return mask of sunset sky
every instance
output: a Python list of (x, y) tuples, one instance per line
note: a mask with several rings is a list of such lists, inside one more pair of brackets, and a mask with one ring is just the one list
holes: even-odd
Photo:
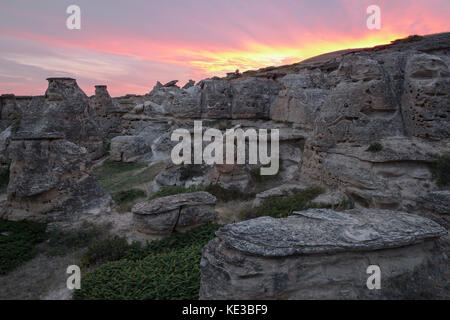
[[(67, 76), (76, 78), (82, 89), (88, 94), (93, 94), (95, 84), (107, 84), (111, 95), (116, 96), (132, 93), (143, 94), (151, 90), (157, 80), (164, 82), (176, 79), (183, 85), (189, 79), (197, 80), (215, 75), (222, 76), (237, 69), (242, 71), (275, 65), (294, 63), (319, 54), (342, 49), (366, 47), (384, 43), (413, 34), (426, 34), (450, 31), (450, 0), (196, 0), (136, 0), (118, 1), (96, 0), (42, 0), (36, 1), (2, 0), (0, 4), (0, 93), (14, 93), (18, 95), (42, 95), (47, 86), (46, 77)], [(81, 30), (67, 30), (66, 25), (66, 8), (73, 3), (81, 8)], [(369, 5), (381, 6), (382, 30), (368, 30), (365, 23), (368, 17), (366, 10)]]

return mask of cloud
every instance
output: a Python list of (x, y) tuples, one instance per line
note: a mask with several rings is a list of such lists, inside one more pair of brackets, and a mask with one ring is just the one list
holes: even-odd
[[(107, 83), (113, 95), (148, 92), (156, 81), (199, 79), (210, 76), (221, 75), (236, 69), (245, 70), (296, 62), (323, 53), (336, 50), (377, 45), (412, 34), (426, 34), (450, 30), (450, 1), (434, 0), (405, 1), (370, 0), (246, 0), (193, 0), (189, 1), (173, 0), (169, 2), (136, 0), (123, 2), (78, 0), (82, 15), (82, 29), (78, 31), (69, 30), (65, 27), (66, 7), (73, 3), (65, 0), (56, 2), (48, 0), (35, 1), (5, 0), (0, 5), (0, 44), (2, 48), (0, 65), (7, 65), (8, 72), (0, 73), (1, 89), (32, 94), (40, 94), (42, 80), (35, 77), (55, 75), (72, 75), (91, 92), (94, 84)], [(382, 31), (371, 31), (366, 28), (366, 7), (372, 4), (378, 4), (382, 10)], [(37, 82), (34, 88), (31, 80)], [(23, 86), (18, 79), (23, 79)]]

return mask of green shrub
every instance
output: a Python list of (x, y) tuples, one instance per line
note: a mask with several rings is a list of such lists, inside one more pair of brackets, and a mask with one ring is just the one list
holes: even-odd
[(210, 193), (215, 196), (218, 200), (225, 202), (239, 200), (247, 200), (251, 199), (255, 197), (255, 193), (247, 193), (243, 192), (236, 187), (226, 188), (224, 188), (217, 184), (213, 184), (203, 188), (204, 190), (205, 191)]
[[(109, 262), (82, 277), (81, 289), (75, 292), (74, 299), (125, 299), (140, 300), (149, 299), (156, 300), (161, 299), (174, 300), (178, 299), (189, 300), (198, 299), (201, 273), (199, 267), (202, 247), (214, 238), (214, 233), (220, 226), (211, 224), (199, 227), (186, 233), (176, 233), (165, 239), (152, 242), (143, 247), (133, 244), (126, 249), (123, 240), (112, 241), (113, 251), (110, 245), (100, 245), (96, 250), (102, 258), (96, 261), (112, 260), (118, 257), (122, 260)], [(115, 254), (107, 253), (99, 253), (103, 250), (110, 250)]]
[(130, 251), (137, 252), (133, 254), (139, 254), (141, 251), (141, 245), (136, 242), (129, 244), (124, 237), (113, 236), (115, 237), (96, 242), (94, 244), (90, 245), (86, 253), (82, 259), (82, 265), (87, 267), (92, 266), (103, 264), (107, 262), (113, 261), (117, 261), (125, 257)]
[(263, 216), (270, 216), (276, 218), (283, 218), (291, 215), (293, 211), (300, 211), (317, 206), (311, 204), (311, 201), (324, 191), (320, 188), (312, 188), (301, 192), (293, 194), (293, 195), (281, 198), (271, 198), (266, 200), (260, 207), (244, 209), (240, 214), (241, 218), (245, 220), (247, 219), (251, 219)]
[(138, 189), (132, 189), (130, 190), (122, 191), (112, 194), (112, 198), (116, 203), (120, 205), (128, 203), (133, 201), (139, 198), (143, 198), (146, 197), (146, 193), (142, 190)]
[(450, 183), (450, 152), (447, 152), (442, 155), (438, 156), (436, 156), (436, 161), (433, 162), (431, 166), (432, 168), (433, 177), (437, 180), (437, 185), (440, 187), (448, 186)]
[(375, 153), (379, 152), (383, 150), (383, 146), (380, 143), (376, 142), (374, 143), (372, 143), (366, 151), (370, 152)]
[(36, 254), (35, 245), (45, 240), (46, 236), (45, 230), (46, 226), (45, 224), (25, 221), (19, 222), (8, 221), (0, 219), (0, 240), (0, 274), (5, 274), (12, 270), (23, 263), (33, 258)]
[(47, 252), (47, 256), (57, 256), (64, 255), (74, 250), (86, 247), (96, 239), (98, 238), (100, 232), (97, 227), (89, 226), (79, 230), (65, 231), (53, 230), (48, 233), (49, 245)]

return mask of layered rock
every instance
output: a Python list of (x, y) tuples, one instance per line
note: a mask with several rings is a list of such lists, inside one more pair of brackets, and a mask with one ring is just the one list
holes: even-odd
[(183, 232), (197, 226), (212, 222), (216, 219), (216, 213), (214, 209), (217, 198), (206, 192), (195, 192), (159, 198), (145, 202), (139, 203), (132, 208), (133, 218), (136, 228), (140, 232), (152, 235), (167, 235), (175, 231)]
[(103, 133), (99, 125), (95, 111), (90, 107), (88, 98), (84, 92), (78, 87), (76, 80), (69, 78), (48, 78), (49, 84), (44, 97), (34, 97), (28, 106), (27, 113), (23, 116), (18, 129), (15, 135), (15, 140), (58, 139), (65, 139), (81, 146), (86, 147), (91, 158), (96, 159), (100, 157), (104, 154)]
[(418, 202), (418, 207), (417, 212), (422, 214), (427, 217), (437, 222), (448, 229), (449, 229), (450, 225), (450, 190), (442, 190), (438, 191), (431, 192), (424, 196), (419, 197)]
[(107, 90), (107, 85), (96, 85), (95, 88), (95, 95), (92, 97), (90, 102), (92, 107), (95, 111), (98, 116), (98, 120), (101, 126), (103, 132), (107, 138), (111, 139), (122, 134), (124, 129), (122, 128), (121, 118), (124, 113), (126, 113), (126, 110), (123, 110), (118, 102), (112, 99)]
[(95, 112), (89, 107), (88, 98), (77, 85), (75, 79), (65, 78), (50, 78), (45, 97), (34, 97), (27, 108), (27, 112), (20, 121), (20, 125), (12, 133), (8, 150), (11, 161), (10, 178), (7, 205), (3, 213), (4, 217), (13, 220), (27, 219), (47, 222), (78, 219), (81, 214), (101, 213), (109, 210), (110, 196), (106, 194), (89, 174), (91, 164), (90, 159), (97, 158), (103, 154), (103, 146), (102, 133), (98, 126)]
[[(217, 238), (213, 240), (204, 248), (200, 265), (202, 273), (200, 299), (231, 299), (236, 300), (253, 299), (375, 299), (388, 296), (393, 293), (382, 290), (387, 287), (398, 277), (410, 274), (422, 266), (437, 253), (435, 247), (435, 240), (446, 233), (445, 229), (434, 222), (425, 218), (400, 212), (383, 210), (363, 209), (340, 212), (324, 209), (311, 209), (283, 219), (264, 217), (222, 227), (216, 234)], [(371, 265), (378, 265), (381, 270), (381, 290), (369, 290), (366, 285), (367, 279), (367, 268)]]

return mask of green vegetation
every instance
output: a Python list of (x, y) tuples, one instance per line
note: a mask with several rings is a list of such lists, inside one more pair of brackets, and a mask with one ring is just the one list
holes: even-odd
[(281, 198), (271, 198), (267, 200), (260, 206), (256, 208), (248, 208), (241, 211), (240, 215), (243, 220), (251, 219), (263, 216), (270, 216), (276, 218), (284, 218), (290, 215), (295, 211), (300, 211), (315, 207), (318, 207), (310, 202), (324, 191), (320, 188), (312, 188), (304, 191), (293, 194), (293, 195)]
[(154, 164), (147, 167), (147, 164), (114, 162), (110, 161), (106, 161), (101, 166), (94, 168), (93, 173), (99, 183), (105, 190), (111, 194), (114, 194), (121, 191), (127, 191), (138, 185), (141, 185), (152, 181), (156, 176), (165, 166), (163, 162)]
[(433, 162), (431, 166), (434, 179), (436, 179), (438, 187), (442, 187), (450, 185), (450, 152), (447, 152), (439, 156), (436, 156), (436, 161)]
[(215, 196), (219, 200), (225, 202), (236, 200), (248, 200), (254, 198), (256, 194), (250, 193), (246, 193), (241, 191), (237, 188), (224, 188), (216, 184), (206, 186), (200, 185), (193, 185), (187, 188), (180, 186), (165, 186), (151, 196), (150, 199), (154, 199), (162, 197), (174, 195), (179, 194), (197, 192), (201, 191), (205, 191), (210, 193)]
[(219, 225), (210, 224), (197, 228), (186, 233), (176, 233), (165, 239), (148, 243), (145, 247), (135, 243), (128, 246), (125, 241), (118, 238), (98, 243), (90, 248), (83, 261), (89, 265), (110, 261), (102, 265), (82, 278), (81, 290), (77, 290), (74, 295), (74, 299), (134, 299), (139, 300), (150, 299), (157, 300), (161, 299), (174, 300), (180, 299), (187, 300), (198, 299), (200, 280), (200, 272), (199, 265), (201, 257), (201, 249), (212, 239)]
[(375, 153), (379, 152), (383, 150), (383, 145), (378, 142), (374, 142), (376, 143), (372, 143), (366, 151), (370, 152)]
[(5, 192), (7, 187), (9, 183), (10, 167), (10, 165), (8, 165), (8, 168), (3, 170), (1, 168), (0, 171), (0, 193), (1, 193)]
[(48, 233), (48, 243), (49, 247), (47, 251), (47, 256), (59, 256), (64, 255), (71, 251), (82, 248), (86, 247), (99, 237), (100, 231), (97, 227), (91, 226), (85, 226), (84, 228), (77, 230), (69, 231), (65, 231), (53, 230)]
[(36, 252), (35, 246), (46, 239), (46, 232), (45, 234), (46, 225), (41, 223), (27, 222), (23, 221), (19, 222), (8, 221), (0, 219), (0, 274), (3, 275), (25, 262), (31, 259), (35, 256)]
[(131, 190), (122, 191), (112, 194), (112, 198), (116, 203), (120, 205), (132, 202), (137, 199), (146, 197), (146, 193), (142, 190), (138, 189), (129, 189)]
[(247, 200), (251, 199), (255, 197), (255, 193), (249, 193), (243, 192), (236, 187), (226, 188), (224, 188), (217, 184), (213, 184), (206, 187), (204, 187), (204, 191), (211, 193), (213, 195), (220, 201), (226, 202), (230, 201), (243, 200)]

